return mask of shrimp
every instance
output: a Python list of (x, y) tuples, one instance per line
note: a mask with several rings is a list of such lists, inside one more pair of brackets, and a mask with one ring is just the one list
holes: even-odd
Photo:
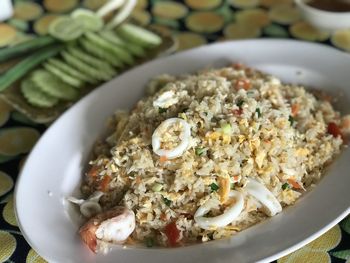
[(98, 246), (100, 242), (105, 242), (117, 244), (123, 244), (126, 240), (135, 229), (135, 215), (133, 211), (121, 206), (116, 206), (116, 207), (101, 213), (95, 216), (90, 219), (80, 228), (79, 232), (80, 236), (83, 241), (95, 254), (99, 251)]

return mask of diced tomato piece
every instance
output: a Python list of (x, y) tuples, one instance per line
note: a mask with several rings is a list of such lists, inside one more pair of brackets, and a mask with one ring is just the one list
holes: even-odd
[(339, 127), (336, 123), (332, 122), (331, 121), (328, 125), (328, 126), (327, 130), (329, 134), (333, 135), (335, 137), (341, 136), (343, 138), (342, 132), (341, 131)]
[(239, 116), (240, 115), (243, 113), (243, 109), (239, 108), (239, 109), (232, 110), (232, 113)]
[(180, 236), (180, 232), (177, 227), (175, 222), (172, 222), (165, 226), (164, 231), (168, 239), (168, 242), (170, 246), (176, 246), (178, 243)]
[(110, 181), (111, 181), (111, 177), (106, 175), (107, 176), (104, 176), (102, 180), (100, 182), (100, 189), (102, 192), (106, 192), (108, 190)]
[(236, 79), (235, 85), (235, 89), (239, 89), (242, 88), (246, 90), (249, 90), (251, 88), (251, 84), (249, 80), (247, 79), (238, 79), (237, 81)]

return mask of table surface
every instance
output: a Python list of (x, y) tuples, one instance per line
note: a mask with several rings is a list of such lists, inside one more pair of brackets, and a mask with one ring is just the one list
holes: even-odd
[[(303, 40), (320, 42), (350, 52), (350, 30), (339, 30), (331, 35), (317, 30), (302, 20), (300, 13), (295, 7), (292, 0), (187, 0), (181, 1), (140, 0), (131, 17), (141, 25), (154, 27), (166, 33), (172, 34), (178, 42), (178, 51), (191, 48), (211, 42), (223, 40), (265, 37), (276, 38), (294, 38)], [(14, 133), (14, 140), (23, 146), (21, 150), (22, 154), (11, 156), (0, 156), (0, 262), (29, 262), (33, 263), (46, 262), (27, 244), (18, 227), (14, 213), (13, 192), (15, 181), (28, 152), (47, 127), (33, 123), (0, 101), (0, 133), (7, 128), (17, 127)], [(317, 263), (336, 262), (345, 262), (350, 263), (350, 215), (342, 222), (314, 241), (293, 253), (278, 260), (277, 263), (296, 263), (313, 262)], [(32, 36), (37, 30), (38, 21), (44, 16), (57, 10), (52, 10), (46, 2), (58, 2), (62, 0), (42, 1), (36, 1), (37, 15), (33, 11), (31, 17), (20, 12), (20, 2), (34, 2), (22, 0), (14, 0), (16, 8), (15, 17), (5, 22), (17, 30), (17, 42)], [(79, 4), (94, 9), (107, 0), (69, 0), (72, 9)]]

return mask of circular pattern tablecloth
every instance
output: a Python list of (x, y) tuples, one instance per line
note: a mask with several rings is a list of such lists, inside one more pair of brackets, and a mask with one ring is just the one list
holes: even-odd
[[(179, 1), (140, 0), (131, 17), (141, 25), (154, 27), (175, 36), (179, 44), (178, 50), (183, 50), (211, 42), (232, 39), (238, 39), (264, 37), (295, 38), (310, 41), (318, 41), (350, 52), (350, 30), (340, 30), (331, 35), (327, 33), (319, 31), (303, 21), (299, 12), (295, 7), (292, 0), (189, 0)], [(0, 262), (45, 262), (27, 243), (19, 230), (13, 210), (13, 190), (15, 181), (28, 152), (46, 129), (44, 125), (35, 124), (17, 112), (13, 111), (10, 106), (0, 100)], [(14, 17), (4, 23), (0, 23), (0, 46), (17, 43), (33, 37), (33, 33), (42, 35), (47, 33), (47, 25), (62, 13), (68, 12), (80, 4), (91, 9), (95, 9), (108, 0), (52, 0), (36, 1), (14, 0), (15, 12)], [(278, 260), (277, 263), (296, 263), (313, 262), (317, 263), (336, 262), (350, 262), (350, 215), (348, 217), (319, 238), (297, 251)], [(6, 30), (6, 36), (1, 34), (2, 30)]]

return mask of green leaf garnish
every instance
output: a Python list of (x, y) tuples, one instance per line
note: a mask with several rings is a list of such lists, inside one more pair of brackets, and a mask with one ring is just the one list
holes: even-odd
[(259, 119), (261, 116), (262, 116), (260, 108), (258, 108), (257, 107), (256, 112), (258, 116)]
[(167, 111), (167, 109), (165, 108), (160, 108), (158, 109), (159, 113), (163, 113)]
[(211, 191), (213, 192), (218, 190), (219, 188), (219, 186), (217, 184), (213, 183), (209, 186), (211, 187)]
[(163, 200), (166, 205), (169, 206), (171, 205), (172, 201), (164, 197), (163, 196)]
[(146, 238), (145, 242), (147, 247), (153, 247), (155, 242), (154, 243), (154, 239), (152, 238)]
[(291, 126), (293, 126), (295, 120), (294, 119), (292, 116), (289, 116), (288, 120), (289, 120)]
[(198, 156), (202, 156), (205, 152), (206, 150), (203, 148), (198, 147), (196, 148), (195, 149), (195, 154)]
[(245, 100), (239, 99), (236, 103), (237, 106), (240, 107), (243, 105), (244, 101)]
[(282, 188), (283, 190), (290, 189), (290, 185), (288, 183), (284, 183), (282, 186)]

